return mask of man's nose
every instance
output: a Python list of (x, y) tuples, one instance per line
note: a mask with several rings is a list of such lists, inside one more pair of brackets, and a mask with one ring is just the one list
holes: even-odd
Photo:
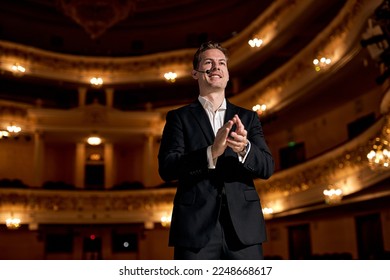
[(214, 70), (219, 70), (218, 65), (215, 63), (213, 63), (211, 68), (212, 72)]

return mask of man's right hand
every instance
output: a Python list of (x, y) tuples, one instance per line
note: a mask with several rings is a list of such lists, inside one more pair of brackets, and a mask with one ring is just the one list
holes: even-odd
[(222, 126), (218, 131), (214, 140), (214, 142), (211, 148), (212, 155), (213, 159), (215, 159), (224, 153), (225, 150), (227, 146), (227, 141), (226, 141), (229, 136), (229, 133), (233, 126), (234, 122), (230, 120)]

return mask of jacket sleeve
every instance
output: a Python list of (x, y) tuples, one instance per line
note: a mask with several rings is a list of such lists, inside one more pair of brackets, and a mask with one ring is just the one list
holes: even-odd
[(243, 165), (245, 169), (252, 173), (253, 177), (264, 179), (268, 179), (274, 172), (274, 160), (269, 148), (265, 140), (261, 124), (259, 118), (255, 112), (251, 112), (248, 124), (246, 125), (247, 133), (248, 131), (247, 137), (251, 144), (251, 148)]
[(195, 139), (189, 139), (187, 131), (189, 126), (183, 124), (183, 119), (177, 111), (171, 111), (167, 113), (166, 122), (163, 132), (158, 157), (160, 177), (165, 181), (172, 181), (180, 179), (194, 181), (204, 177), (208, 173), (207, 150), (207, 145), (200, 146), (196, 149), (188, 149), (189, 142), (194, 142)]

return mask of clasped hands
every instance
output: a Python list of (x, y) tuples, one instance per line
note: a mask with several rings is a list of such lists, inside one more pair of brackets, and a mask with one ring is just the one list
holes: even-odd
[[(235, 115), (232, 119), (227, 122), (218, 130), (213, 144), (211, 148), (212, 157), (216, 158), (223, 154), (226, 148), (229, 147), (235, 152), (238, 153), (244, 151), (248, 143), (247, 136), (247, 132), (238, 115)], [(236, 131), (231, 131), (233, 125), (236, 125)]]

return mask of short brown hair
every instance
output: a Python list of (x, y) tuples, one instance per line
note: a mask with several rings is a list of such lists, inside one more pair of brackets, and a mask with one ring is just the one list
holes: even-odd
[(209, 42), (202, 43), (201, 45), (194, 55), (193, 62), (193, 69), (197, 69), (199, 65), (199, 63), (201, 59), (200, 57), (203, 52), (210, 49), (216, 49), (220, 50), (225, 56), (227, 60), (228, 58), (228, 51), (227, 49), (222, 47), (219, 43), (211, 41), (207, 41)]

